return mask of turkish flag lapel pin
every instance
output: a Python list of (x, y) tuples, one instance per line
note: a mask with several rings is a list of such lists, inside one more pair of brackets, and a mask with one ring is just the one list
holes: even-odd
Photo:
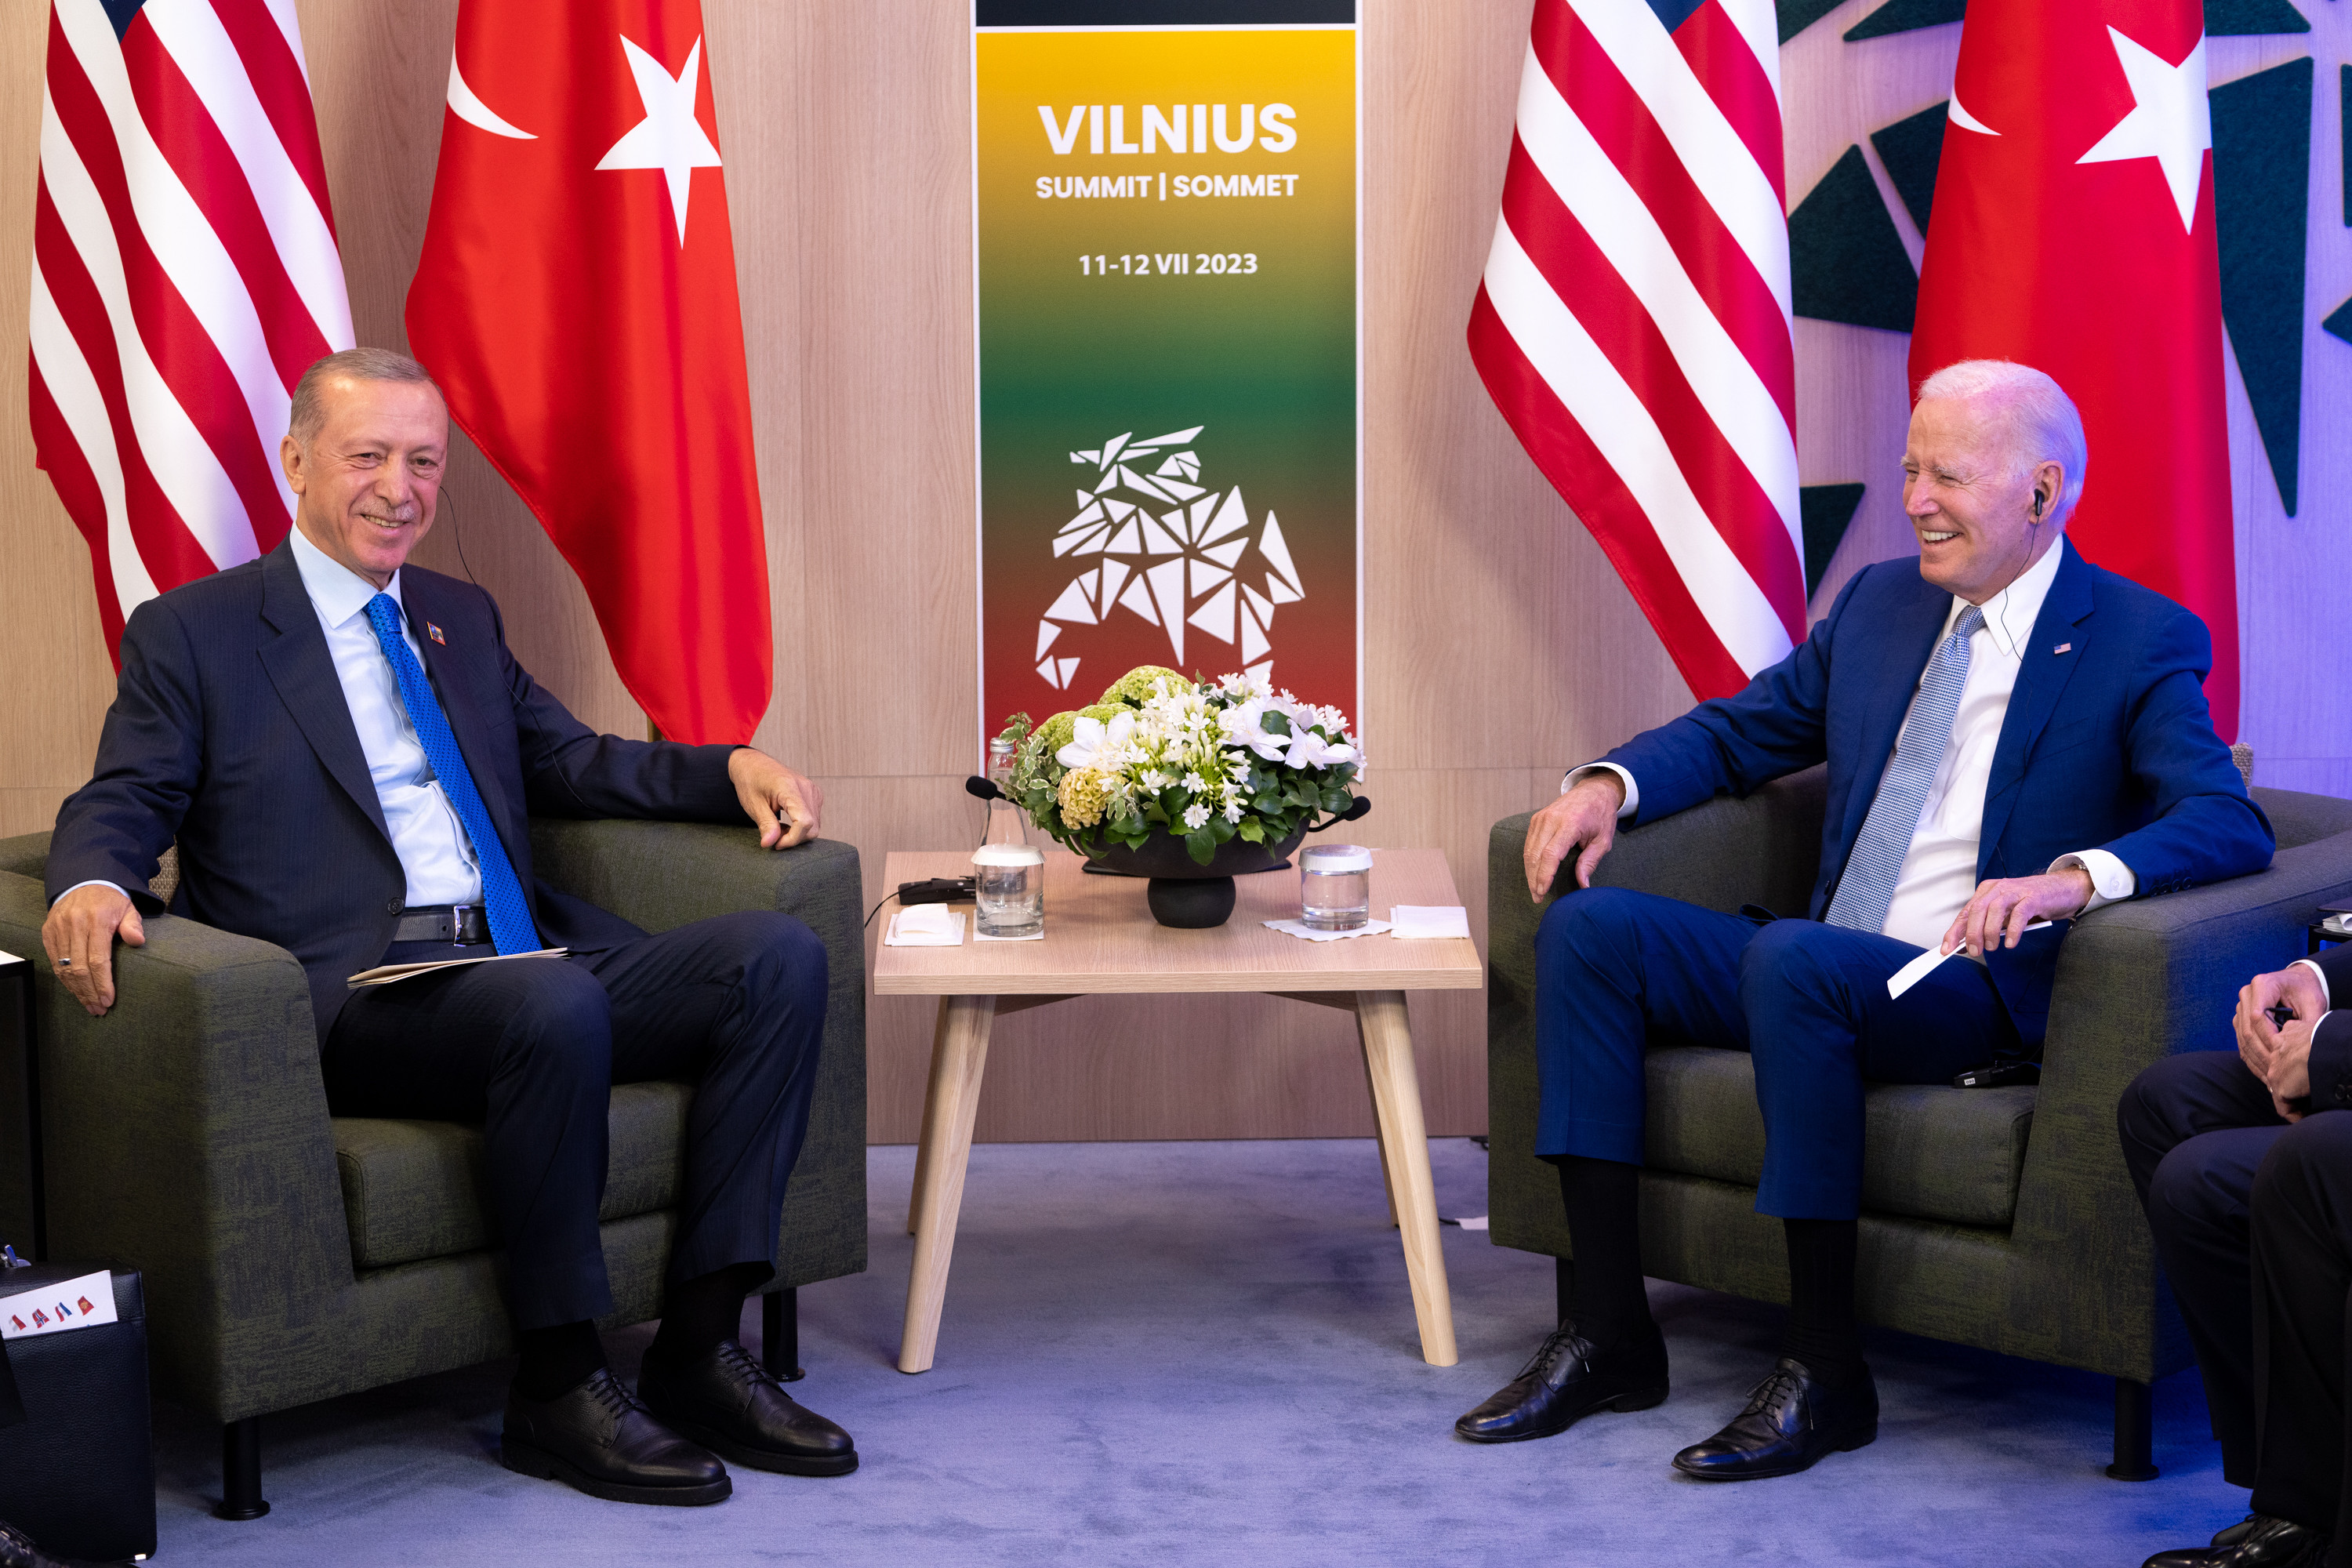
[(427, 620), (425, 625), (428, 635), (435, 643), (446, 647), (446, 640), (441, 628)]

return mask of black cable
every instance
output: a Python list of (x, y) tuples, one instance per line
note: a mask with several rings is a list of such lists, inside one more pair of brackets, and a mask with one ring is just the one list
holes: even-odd
[[(471, 571), (463, 548), (462, 538), (462, 528), (455, 505), (450, 504), (452, 539), (459, 553), (461, 565), (469, 582), (478, 588), (480, 584)], [(453, 503), (455, 499), (445, 490), (440, 495), (439, 500), (445, 503)]]
[(898, 895), (895, 891), (887, 895), (874, 907), (862, 923), (861, 930), (869, 927), (881, 908), (897, 899)]

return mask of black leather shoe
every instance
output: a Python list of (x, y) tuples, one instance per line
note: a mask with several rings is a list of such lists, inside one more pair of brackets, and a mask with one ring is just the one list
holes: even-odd
[(1517, 1441), (1554, 1436), (1582, 1417), (1602, 1408), (1628, 1413), (1654, 1407), (1668, 1396), (1667, 1356), (1661, 1333), (1654, 1323), (1634, 1339), (1617, 1346), (1599, 1347), (1565, 1323), (1551, 1334), (1513, 1381), (1476, 1408), (1458, 1419), (1454, 1429), (1463, 1438), (1482, 1444)]
[(2315, 1531), (2273, 1517), (2251, 1515), (2246, 1520), (2218, 1533), (2208, 1547), (2173, 1549), (2148, 1558), (2142, 1568), (2322, 1568), (2327, 1558), (2329, 1540)]
[(839, 1426), (793, 1401), (763, 1366), (735, 1341), (724, 1341), (708, 1354), (679, 1368), (648, 1353), (641, 1368), (638, 1391), (646, 1406), (672, 1427), (735, 1463), (772, 1472), (808, 1476), (839, 1476), (855, 1470), (859, 1461), (851, 1436)]
[(1672, 1464), (1682, 1472), (1705, 1479), (1737, 1480), (1777, 1477), (1805, 1470), (1829, 1453), (1859, 1448), (1875, 1439), (1879, 1408), (1874, 1384), (1866, 1368), (1857, 1381), (1842, 1388), (1824, 1384), (1801, 1362), (1782, 1356), (1771, 1374), (1757, 1386), (1740, 1415), (1715, 1436), (1675, 1455)]
[(74, 1568), (74, 1563), (41, 1550), (30, 1538), (4, 1521), (0, 1521), (0, 1568)]
[(615, 1501), (692, 1507), (718, 1503), (731, 1495), (731, 1482), (720, 1459), (671, 1430), (649, 1412), (604, 1368), (578, 1387), (544, 1404), (510, 1392), (505, 1417), (501, 1458), (508, 1468), (527, 1476), (559, 1480), (590, 1495)]

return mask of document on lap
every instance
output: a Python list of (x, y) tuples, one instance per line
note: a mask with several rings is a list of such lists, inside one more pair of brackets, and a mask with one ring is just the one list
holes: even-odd
[[(1949, 959), (1962, 957), (1965, 950), (1958, 949), (1948, 954), (1931, 947), (1895, 972), (1886, 982), (1890, 999), (1898, 999), (1929, 973)], [(2023, 929), (2027, 934), (2051, 927), (2053, 922), (2046, 919), (2031, 922)]]
[(366, 970), (349, 977), (347, 983), (353, 986), (386, 984), (432, 972), (456, 967), (515, 959), (559, 958), (568, 956), (568, 949), (559, 947), (511, 954), (494, 954), (479, 957), (383, 965)]

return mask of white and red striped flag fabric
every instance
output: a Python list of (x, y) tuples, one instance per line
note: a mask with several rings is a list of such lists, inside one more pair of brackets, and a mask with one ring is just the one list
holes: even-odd
[(293, 500), (278, 465), (294, 385), (311, 362), (354, 341), (293, 0), (54, 0), (48, 37), (36, 203), (28, 377), (36, 455), (89, 548), (110, 650), (139, 602), (275, 547), (291, 525)]
[(1471, 355), (1499, 409), (1541, 469), (1605, 550), (1697, 697), (1726, 697), (1803, 637), (1805, 605), (1795, 442), (1793, 352), (1775, 8), (1764, 0), (1536, 0), (1500, 218), (1468, 330)]

